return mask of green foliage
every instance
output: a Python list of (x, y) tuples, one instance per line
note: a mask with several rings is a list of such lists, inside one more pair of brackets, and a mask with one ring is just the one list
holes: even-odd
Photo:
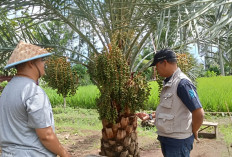
[(83, 66), (80, 64), (74, 64), (76, 65), (72, 66), (72, 70), (76, 72), (78, 75), (78, 77), (79, 79), (83, 77), (87, 72), (87, 68)]
[(215, 77), (211, 77), (199, 78), (197, 80), (198, 83), (197, 86), (197, 90), (201, 104), (202, 104), (205, 111), (216, 112), (227, 112), (227, 106), (228, 106), (230, 113), (232, 110), (232, 101), (231, 97), (232, 93), (232, 76), (219, 76)]
[[(0, 69), (0, 75), (7, 76), (14, 76), (16, 74), (17, 70), (15, 68), (7, 69), (8, 70), (4, 69), (4, 66), (1, 66)], [(6, 64), (7, 63), (3, 64), (6, 65)], [(6, 62), (6, 61), (5, 60), (5, 62)]]
[(8, 81), (4, 81), (0, 83), (0, 94), (1, 94), (3, 90), (8, 83)]
[(146, 110), (154, 110), (152, 111), (156, 110), (157, 105), (158, 107), (159, 101), (159, 93), (158, 88), (159, 90), (158, 86), (159, 88), (157, 81), (151, 81), (149, 82), (150, 92), (149, 98), (148, 101), (144, 104), (146, 104), (145, 107)]
[(67, 62), (67, 59), (64, 57), (59, 57), (53, 56), (48, 59), (46, 63), (47, 67), (46, 70), (46, 74), (44, 78), (47, 83), (48, 81), (48, 85), (54, 89), (57, 89), (57, 93), (62, 95), (65, 99), (69, 94), (74, 95), (75, 95), (77, 87), (78, 80), (77, 75), (76, 73), (72, 71), (71, 67), (70, 62)]
[(8, 83), (8, 81), (4, 81), (0, 83), (0, 87), (4, 88)]
[(232, 65), (226, 64), (224, 65), (225, 73), (226, 76), (232, 75)]
[(205, 72), (204, 77), (213, 77), (218, 76), (216, 75), (218, 74), (213, 71), (209, 71), (209, 70)]
[(90, 77), (87, 71), (87, 68), (84, 66), (80, 64), (75, 64), (77, 65), (72, 66), (72, 71), (76, 72), (78, 75), (78, 81), (80, 86), (84, 86), (87, 85), (92, 84), (91, 79), (90, 81)]
[(219, 75), (221, 74), (221, 72), (218, 66), (213, 66), (211, 65), (208, 70), (209, 71), (214, 72), (216, 77), (216, 75)]
[(135, 111), (144, 108), (144, 101), (148, 98), (149, 94), (149, 90), (148, 83), (142, 75), (136, 73), (135, 77), (133, 72), (132, 75), (129, 70), (129, 66), (127, 62), (122, 54), (121, 49), (115, 45), (112, 45), (109, 53), (105, 52), (96, 56), (92, 56), (93, 62), (90, 62), (89, 65), (90, 69), (89, 70), (91, 78), (96, 82), (100, 91), (101, 95), (97, 102), (98, 111), (100, 115), (100, 119), (105, 119), (113, 123), (117, 121), (119, 117), (125, 114), (134, 114)]

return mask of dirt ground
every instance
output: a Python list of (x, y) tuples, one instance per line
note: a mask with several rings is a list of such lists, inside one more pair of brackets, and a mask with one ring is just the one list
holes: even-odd
[[(100, 146), (101, 132), (97, 131), (91, 131), (88, 136), (79, 137), (76, 135), (72, 135), (63, 133), (57, 135), (64, 145), (72, 155), (74, 157), (94, 157), (99, 156), (100, 149)], [(232, 147), (228, 146), (220, 139), (220, 134), (218, 139), (211, 139), (201, 138), (201, 139), (200, 143), (194, 143), (194, 147), (191, 153), (191, 157), (232, 157)], [(157, 140), (151, 140), (150, 138), (146, 137), (137, 137), (140, 139), (138, 139), (140, 150), (140, 156), (143, 157), (162, 157), (162, 155), (159, 143)]]
[[(66, 149), (71, 153), (73, 157), (100, 157), (99, 153), (100, 151), (100, 146), (101, 132), (97, 131), (92, 131), (90, 132), (88, 131), (89, 136), (85, 136), (81, 137), (77, 135), (70, 135), (69, 133), (65, 133), (57, 134), (58, 137)], [(192, 151), (190, 156), (193, 157), (232, 157), (232, 147), (226, 145), (220, 138), (220, 134), (218, 139), (211, 139), (201, 138), (201, 139), (200, 143), (194, 143), (194, 147)], [(138, 139), (140, 150), (140, 156), (143, 157), (163, 157), (161, 151), (159, 143), (157, 140), (151, 140), (150, 138), (146, 137), (138, 137)], [(1, 148), (0, 150), (0, 156), (1, 154)]]

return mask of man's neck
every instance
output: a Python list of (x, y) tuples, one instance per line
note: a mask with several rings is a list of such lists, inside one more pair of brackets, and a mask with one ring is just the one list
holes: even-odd
[(178, 68), (178, 67), (173, 71), (172, 71), (171, 75), (168, 76), (170, 77), (166, 77), (164, 81), (166, 83), (169, 81)]
[(29, 78), (35, 81), (36, 83), (38, 80), (38, 78), (34, 76), (30, 73), (24, 72), (20, 72), (20, 71), (16, 73), (16, 76), (20, 76)]
[(178, 68), (177, 66), (172, 66), (174, 67), (170, 67), (168, 73), (167, 72), (167, 77), (165, 78), (168, 78), (172, 76)]

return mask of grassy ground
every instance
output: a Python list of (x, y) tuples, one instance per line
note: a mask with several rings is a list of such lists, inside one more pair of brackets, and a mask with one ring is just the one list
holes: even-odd
[[(79, 109), (65, 108), (67, 109), (59, 108), (54, 108), (53, 110), (54, 114), (56, 129), (56, 133), (60, 134), (58, 133), (68, 132), (77, 136), (88, 136), (90, 135), (92, 131), (98, 131), (102, 129), (102, 125), (101, 122), (98, 117), (98, 113), (97, 110), (93, 109), (85, 109), (77, 108)], [(224, 116), (224, 117), (220, 115), (217, 116), (205, 115), (206, 120), (212, 122), (218, 122), (219, 124), (219, 131), (222, 136), (222, 137), (227, 144), (229, 146), (232, 142), (232, 121), (228, 116)], [(154, 128), (145, 128), (140, 125), (140, 123), (138, 123), (138, 136), (146, 137), (149, 138), (154, 141), (157, 138), (155, 126)]]
[[(98, 117), (98, 112), (94, 109), (88, 109), (76, 108), (78, 109), (68, 108), (65, 109), (61, 108), (53, 108), (55, 123), (56, 133), (61, 143), (67, 148), (69, 152), (71, 152), (73, 156), (85, 156), (84, 154), (97, 154), (100, 150), (100, 140), (102, 136), (101, 132), (102, 124)], [(149, 149), (154, 146), (157, 136), (155, 132), (157, 130), (154, 128), (142, 128), (138, 121), (138, 127), (137, 131), (140, 138), (138, 139), (140, 147), (145, 151)]]
[(219, 134), (220, 132), (219, 136), (221, 134), (223, 139), (229, 147), (232, 147), (232, 117), (228, 116), (219, 115), (213, 116), (209, 115), (211, 114), (206, 114), (205, 117), (206, 120), (212, 122), (216, 122), (220, 125), (218, 125), (219, 129)]
[[(97, 110), (93, 109), (85, 109), (77, 108), (79, 109), (65, 108), (67, 109), (59, 108), (53, 108), (54, 117), (55, 121), (56, 129), (56, 133), (67, 132), (67, 131), (73, 133), (73, 134), (77, 134), (84, 137), (87, 132), (83, 132), (83, 130), (94, 130), (94, 131), (103, 129), (102, 128), (102, 124), (98, 117), (98, 113)], [(153, 138), (155, 138), (154, 135), (156, 131), (156, 129), (154, 128), (144, 128), (139, 125), (137, 131), (138, 129), (139, 136), (147, 136)]]

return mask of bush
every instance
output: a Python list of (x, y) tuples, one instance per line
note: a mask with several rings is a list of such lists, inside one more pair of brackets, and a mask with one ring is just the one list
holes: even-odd
[(0, 83), (0, 94), (1, 94), (3, 90), (8, 83), (8, 81), (4, 81)]
[(148, 110), (156, 110), (157, 105), (158, 107), (159, 101), (159, 94), (158, 87), (159, 89), (157, 81), (152, 81), (148, 83), (150, 84), (149, 85), (151, 89), (150, 91), (150, 95), (148, 100), (145, 105), (145, 109)]
[(213, 71), (209, 71), (209, 70), (205, 72), (204, 77), (213, 77), (217, 76), (217, 73)]

